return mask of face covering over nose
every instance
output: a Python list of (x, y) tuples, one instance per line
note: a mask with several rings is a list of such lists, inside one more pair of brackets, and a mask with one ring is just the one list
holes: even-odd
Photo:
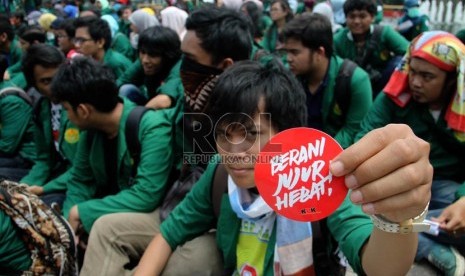
[(186, 105), (187, 103), (188, 112), (205, 112), (210, 96), (218, 78), (222, 71), (221, 69), (200, 64), (188, 58), (184, 57), (181, 65), (180, 72), (182, 82), (184, 87)]

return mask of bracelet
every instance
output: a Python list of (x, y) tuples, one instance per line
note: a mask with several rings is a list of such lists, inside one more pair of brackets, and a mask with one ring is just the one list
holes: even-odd
[(406, 234), (414, 232), (423, 232), (429, 230), (430, 225), (424, 222), (428, 211), (429, 202), (421, 214), (415, 217), (398, 223), (390, 221), (381, 215), (372, 215), (370, 216), (374, 226), (383, 231), (391, 233), (397, 233)]

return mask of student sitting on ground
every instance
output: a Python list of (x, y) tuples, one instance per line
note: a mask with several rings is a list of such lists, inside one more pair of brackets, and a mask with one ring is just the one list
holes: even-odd
[[(159, 275), (172, 253), (185, 242), (202, 234), (216, 224), (217, 234), (217, 244), (224, 256), (225, 276), (249, 272), (253, 275), (272, 275), (276, 268), (284, 275), (310, 275), (318, 264), (313, 264), (310, 223), (298, 223), (277, 215), (265, 204), (255, 188), (254, 175), (254, 161), (261, 148), (278, 132), (294, 127), (306, 126), (305, 96), (300, 85), (290, 73), (277, 64), (262, 66), (257, 63), (244, 62), (235, 64), (221, 75), (210, 99), (212, 121), (218, 124), (215, 130), (219, 160), (210, 164), (205, 173), (187, 196), (161, 225), (161, 233), (155, 236), (142, 258), (135, 275)], [(428, 159), (429, 148), (426, 142), (414, 136), (411, 130), (405, 125), (391, 125), (368, 134), (365, 138), (347, 149), (331, 163), (332, 174), (339, 176), (345, 175), (345, 185), (353, 191), (340, 208), (326, 220), (330, 232), (357, 273), (371, 275), (382, 272), (387, 275), (402, 275), (407, 273), (413, 261), (417, 242), (417, 233), (388, 233), (381, 225), (385, 223), (399, 230), (399, 223), (413, 223), (410, 219), (424, 213), (428, 203), (432, 172)], [(223, 162), (228, 175), (228, 194), (224, 193), (221, 200), (219, 218), (215, 216), (211, 193), (214, 172), (220, 160), (239, 160), (235, 162)], [(250, 232), (239, 231), (246, 224), (255, 225)], [(402, 149), (408, 146), (417, 154), (407, 155), (413, 151), (396, 150), (400, 145)], [(281, 246), (284, 240), (296, 242), (286, 246), (288, 250)], [(368, 214), (379, 223), (374, 227)], [(286, 231), (280, 232), (282, 226), (291, 226)], [(268, 229), (271, 235), (259, 235)], [(184, 263), (179, 265), (190, 266)]]

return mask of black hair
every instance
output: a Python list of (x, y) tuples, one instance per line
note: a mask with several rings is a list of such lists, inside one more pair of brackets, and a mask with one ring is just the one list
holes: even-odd
[[(221, 117), (220, 125), (235, 123), (246, 123), (246, 119), (255, 116), (258, 111), (259, 102), (263, 99), (265, 104), (263, 112), (271, 115), (271, 124), (279, 131), (294, 127), (306, 126), (307, 114), (305, 95), (302, 86), (290, 71), (285, 68), (281, 63), (276, 60), (272, 60), (266, 64), (262, 64), (254, 61), (243, 61), (235, 63), (221, 74), (211, 96), (210, 103), (211, 108), (209, 114), (212, 118), (213, 124), (217, 124)], [(222, 117), (227, 113), (228, 117)]]
[(222, 8), (218, 8), (211, 6), (207, 6), (196, 10), (186, 19), (186, 29), (194, 31), (201, 42), (201, 47), (211, 55), (214, 65), (216, 65), (224, 59), (229, 57), (235, 61), (244, 60), (249, 59), (252, 48), (252, 40), (249, 29), (249, 25), (244, 15), (238, 12)]
[(287, 0), (273, 0), (270, 5), (270, 9), (275, 3), (279, 3), (284, 11), (287, 11), (288, 13), (286, 16), (285, 21), (287, 22), (291, 20), (294, 17), (293, 12)]
[(18, 19), (22, 22), (25, 22), (25, 13), (22, 11), (17, 11), (10, 16), (10, 17), (14, 17)]
[(318, 49), (320, 47), (324, 47), (326, 57), (330, 58), (333, 53), (333, 36), (331, 23), (325, 16), (317, 13), (306, 13), (298, 16), (286, 24), (281, 35), (284, 41), (288, 39), (294, 39), (300, 41), (307, 48), (314, 50)]
[(25, 30), (20, 33), (19, 36), (21, 39), (26, 41), (31, 44), (35, 43), (33, 42), (45, 43), (46, 39), (46, 36), (42, 28), (41, 28), (37, 26), (28, 26)]
[(100, 18), (94, 17), (81, 17), (75, 20), (75, 26), (76, 29), (83, 27), (87, 27), (90, 36), (95, 42), (101, 39), (105, 39), (104, 48), (106, 51), (110, 48), (112, 40), (110, 27), (106, 21)]
[(67, 18), (62, 21), (57, 28), (58, 29), (64, 30), (69, 38), (73, 38), (75, 35), (75, 29), (76, 31), (75, 23), (75, 19), (73, 18)]
[(370, 14), (373, 16), (377, 13), (377, 7), (374, 1), (372, 0), (348, 0), (344, 3), (343, 7), (344, 13), (347, 17), (351, 11), (358, 10), (360, 11), (365, 10)]
[(28, 87), (35, 87), (34, 68), (37, 64), (45, 68), (56, 68), (60, 66), (65, 60), (63, 53), (57, 48), (51, 45), (45, 44), (32, 44), (23, 55), (22, 60), (22, 71), (25, 77)]
[(162, 58), (163, 71), (169, 72), (174, 65), (178, 62), (181, 57), (182, 51), (181, 53), (180, 47), (181, 43), (178, 34), (173, 30), (169, 28), (161, 26), (153, 26), (145, 30), (140, 34), (138, 42), (138, 52), (142, 51), (146, 53), (151, 56), (158, 56)]
[(9, 17), (4, 14), (0, 15), (0, 34), (5, 33), (6, 33), (8, 40), (11, 41), (14, 39), (14, 34), (15, 36), (14, 30), (9, 20)]
[(250, 31), (254, 38), (260, 38), (263, 36), (261, 19), (262, 13), (260, 9), (257, 4), (252, 1), (247, 1), (249, 2), (244, 2), (241, 6), (241, 12), (243, 8), (244, 10), (245, 8), (245, 13), (248, 17), (250, 22)]
[(91, 105), (98, 111), (106, 113), (111, 112), (116, 106), (119, 100), (118, 95), (118, 90), (115, 82), (115, 78), (111, 69), (89, 57), (76, 57), (69, 63), (62, 64), (59, 69), (51, 84), (52, 96), (58, 101), (65, 101), (69, 103), (75, 111), (79, 104), (87, 103)]

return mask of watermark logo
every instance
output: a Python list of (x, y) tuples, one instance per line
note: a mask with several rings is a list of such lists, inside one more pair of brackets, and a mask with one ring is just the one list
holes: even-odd
[[(258, 153), (274, 134), (271, 124), (271, 115), (268, 113), (261, 113), (256, 115), (255, 120), (250, 115), (243, 113), (226, 113), (214, 122), (212, 118), (204, 113), (185, 113), (183, 119), (183, 131), (185, 140), (183, 151), (183, 162), (189, 164), (194, 164), (216, 162), (212, 157), (217, 153), (221, 153), (221, 158), (220, 162), (226, 164), (255, 164), (261, 162), (269, 163), (272, 160), (260, 160)], [(282, 148), (280, 144), (272, 144), (267, 146), (267, 150), (272, 152), (279, 153)]]

